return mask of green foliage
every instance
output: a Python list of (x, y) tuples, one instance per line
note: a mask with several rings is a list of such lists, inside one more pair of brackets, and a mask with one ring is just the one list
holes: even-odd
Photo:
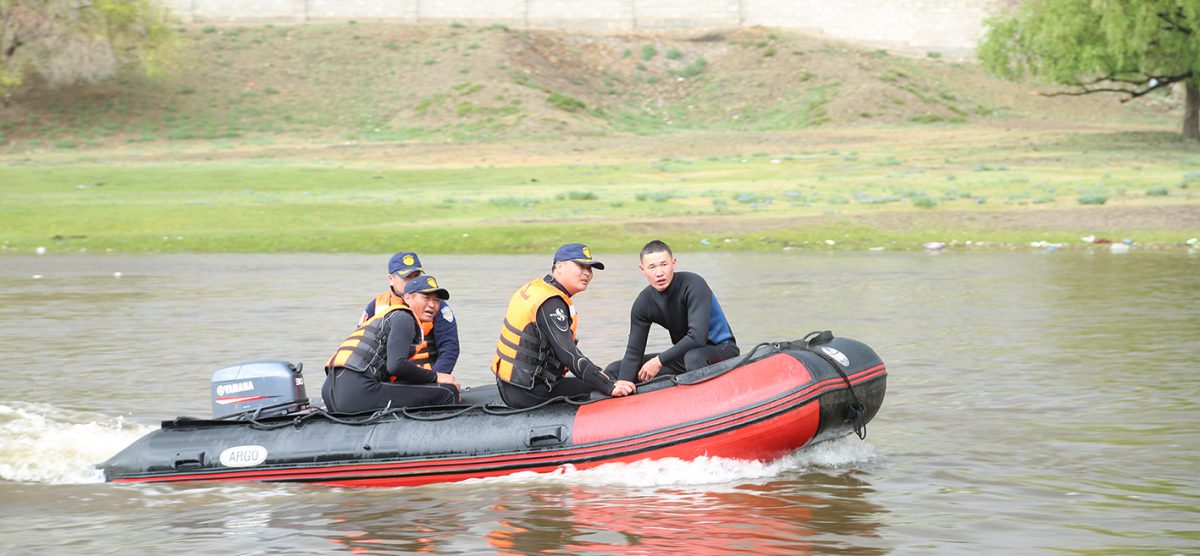
[(549, 93), (547, 100), (553, 105), (558, 108), (568, 112), (574, 112), (586, 109), (585, 103), (573, 97), (554, 91)]
[(455, 85), (451, 88), (460, 96), (466, 96), (477, 92), (483, 89), (483, 85), (481, 84), (469, 82), (464, 82)]
[(659, 203), (665, 202), (671, 199), (675, 196), (673, 192), (668, 192), (661, 191), (657, 192), (637, 192), (634, 198), (638, 201), (651, 201)]
[(707, 61), (703, 58), (698, 58), (687, 66), (677, 71), (673, 70), (669, 72), (680, 77), (691, 78), (699, 75), (703, 73), (707, 65)]
[(938, 201), (927, 195), (922, 194), (911, 197), (911, 201), (914, 207), (929, 209), (936, 207)]
[(139, 67), (151, 76), (161, 73), (176, 60), (177, 37), (172, 18), (166, 8), (153, 0), (94, 0), (90, 2), (77, 2), (70, 0), (49, 0), (38, 2), (0, 1), (0, 52), (7, 54), (0, 58), (0, 94), (15, 89), (34, 73), (51, 86), (60, 87), (83, 82), (95, 82), (111, 77), (124, 65)]
[(647, 61), (653, 59), (657, 55), (658, 51), (654, 45), (650, 44), (646, 44), (642, 47), (641, 56), (642, 60)]
[(537, 90), (546, 91), (545, 87), (531, 77), (524, 73), (515, 70), (509, 73), (514, 83), (519, 85)]
[(916, 123), (935, 123), (947, 120), (944, 116), (938, 114), (926, 113), (927, 114), (914, 115), (909, 117), (909, 121)]
[(1106, 203), (1108, 199), (1107, 195), (1100, 193), (1085, 193), (1078, 196), (1077, 200), (1079, 204), (1086, 205), (1102, 205)]
[(1134, 97), (1174, 82), (1187, 82), (1192, 88), (1200, 84), (1200, 0), (1140, 0), (1136, 1), (1038, 0), (1019, 3), (1012, 9), (986, 20), (988, 32), (976, 50), (986, 70), (1003, 77), (1019, 81), (1029, 75), (1043, 77), (1074, 89), (1074, 93), (1115, 92)]
[(760, 204), (769, 203), (773, 200), (769, 196), (752, 193), (741, 192), (743, 193), (737, 193), (732, 195), (732, 198), (736, 201), (743, 204)]
[(598, 196), (593, 191), (576, 191), (572, 190), (558, 195), (557, 198), (561, 200), (597, 200)]

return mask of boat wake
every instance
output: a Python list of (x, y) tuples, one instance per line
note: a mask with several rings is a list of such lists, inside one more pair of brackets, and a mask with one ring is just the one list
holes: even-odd
[(78, 484), (104, 482), (101, 471), (92, 466), (107, 459), (134, 441), (158, 427), (127, 422), (124, 417), (68, 410), (50, 405), (3, 400), (0, 404), (0, 480), (53, 484)]
[(815, 444), (771, 462), (751, 461), (717, 457), (700, 457), (689, 461), (673, 458), (640, 461), (629, 463), (608, 463), (592, 469), (580, 470), (570, 465), (560, 467), (552, 473), (521, 472), (501, 477), (467, 480), (463, 483), (497, 484), (512, 483), (551, 483), (588, 486), (605, 485), (631, 487), (649, 487), (711, 485), (774, 478), (785, 472), (854, 467), (877, 459), (873, 445), (850, 436), (841, 439)]

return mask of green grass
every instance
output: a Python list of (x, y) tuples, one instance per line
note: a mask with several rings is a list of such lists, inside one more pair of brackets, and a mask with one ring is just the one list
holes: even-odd
[(698, 58), (690, 64), (679, 70), (670, 70), (671, 74), (686, 78), (690, 78), (698, 76), (704, 72), (707, 62), (704, 58)]
[[(1052, 208), (1087, 212), (1122, 206), (1200, 205), (1191, 188), (1163, 196), (1159, 184), (1176, 182), (1189, 171), (1186, 152), (1133, 147), (1109, 136), (1109, 147), (1076, 150), (1047, 139), (1034, 154), (1022, 140), (998, 147), (972, 143), (964, 130), (961, 142), (950, 138), (937, 145), (918, 137), (899, 142), (886, 138), (856, 143), (852, 152), (794, 142), (787, 151), (726, 152), (694, 157), (657, 157), (612, 164), (552, 164), (448, 167), (444, 168), (335, 166), (314, 163), (310, 157), (279, 159), (244, 157), (228, 161), (119, 164), (81, 161), (34, 164), (15, 159), (0, 168), (0, 242), (4, 253), (28, 253), (40, 245), (53, 251), (182, 252), (388, 252), (399, 236), (415, 249), (428, 252), (516, 252), (544, 250), (580, 236), (604, 250), (636, 250), (648, 232), (698, 248), (769, 250), (783, 248), (829, 248), (824, 240), (836, 240), (838, 248), (918, 248), (923, 241), (954, 238), (991, 242), (1068, 241), (1091, 232), (1137, 238), (1139, 242), (1175, 243), (1198, 230), (1079, 228), (1055, 221), (1034, 231), (992, 223), (992, 213)], [(888, 214), (914, 214), (912, 224), (881, 226), (875, 218)], [(55, 157), (86, 157), (76, 150), (57, 150)]]
[(574, 112), (586, 109), (586, 105), (581, 101), (568, 95), (553, 91), (548, 94), (547, 100), (549, 103), (562, 110), (569, 112)]

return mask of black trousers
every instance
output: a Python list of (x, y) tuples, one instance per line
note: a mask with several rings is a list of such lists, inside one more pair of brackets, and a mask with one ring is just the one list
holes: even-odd
[[(740, 354), (740, 350), (734, 342), (727, 342), (716, 345), (708, 345), (692, 349), (686, 352), (683, 358), (664, 365), (658, 376), (680, 374), (684, 372), (691, 371), (735, 357)], [(618, 360), (608, 365), (604, 370), (611, 376), (618, 376), (622, 360)], [(643, 355), (642, 364), (657, 356), (658, 352)]]
[(322, 389), (322, 396), (327, 408), (332, 411), (343, 413), (353, 413), (378, 410), (389, 407), (393, 408), (456, 404), (459, 398), (459, 391), (454, 385), (436, 383), (418, 384), (383, 382), (367, 374), (339, 367), (331, 370)]
[(553, 398), (562, 396), (569, 397), (579, 395), (589, 395), (591, 390), (582, 380), (572, 376), (565, 376), (556, 382), (553, 386), (540, 382), (536, 382), (533, 388), (528, 390), (508, 383), (496, 378), (500, 395), (506, 405), (513, 408), (525, 408), (535, 406)]

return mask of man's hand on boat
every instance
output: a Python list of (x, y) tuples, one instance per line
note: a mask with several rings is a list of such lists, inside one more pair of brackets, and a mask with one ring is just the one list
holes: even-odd
[(636, 390), (636, 386), (633, 382), (622, 380), (617, 380), (614, 385), (611, 396), (615, 397), (619, 397), (633, 394)]
[(443, 373), (439, 372), (435, 374), (437, 375), (436, 380), (437, 383), (453, 385), (461, 391), (462, 387), (459, 383), (454, 376), (448, 373)]
[(638, 378), (639, 382), (645, 382), (655, 377), (662, 370), (662, 363), (658, 356), (655, 356), (646, 361), (638, 372)]

